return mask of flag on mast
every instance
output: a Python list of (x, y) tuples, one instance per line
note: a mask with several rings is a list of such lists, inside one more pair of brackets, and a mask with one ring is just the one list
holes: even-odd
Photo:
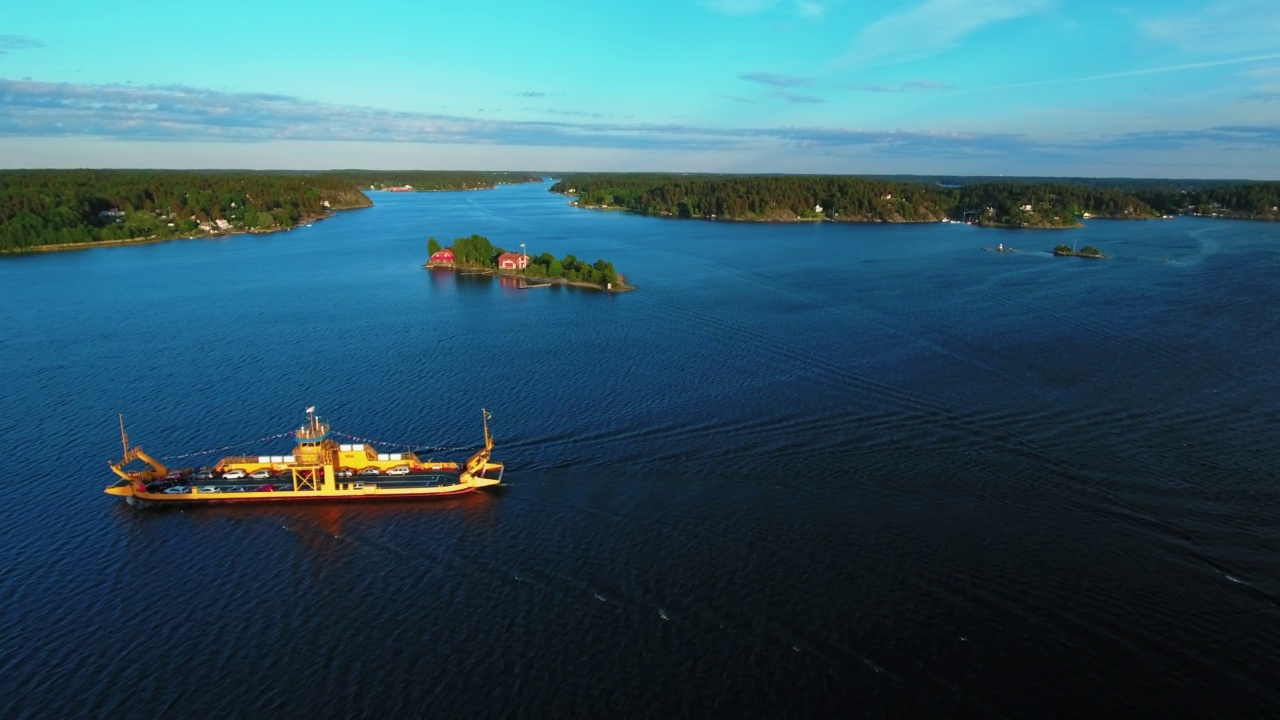
[(315, 410), (315, 406), (309, 406), (305, 409), (307, 413), (313, 413)]

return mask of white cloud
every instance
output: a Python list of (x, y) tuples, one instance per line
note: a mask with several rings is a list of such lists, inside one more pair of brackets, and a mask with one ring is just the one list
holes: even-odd
[(913, 80), (896, 85), (874, 84), (863, 85), (849, 84), (841, 84), (836, 86), (842, 89), (854, 90), (866, 92), (881, 93), (916, 93), (949, 91), (954, 90), (953, 86), (940, 82), (928, 80)]
[(38, 40), (23, 35), (3, 34), (0, 37), (0, 55), (6, 54), (10, 51), (45, 47), (44, 43)]
[(888, 16), (865, 27), (855, 39), (853, 45), (839, 63), (845, 66), (858, 66), (892, 64), (930, 57), (954, 47), (966, 36), (988, 25), (1033, 14), (1049, 7), (1053, 0), (930, 0), (914, 8)]
[[(1280, 165), (1280, 126), (1260, 111), (1258, 120), (1233, 119), (1230, 123), (1155, 126), (1140, 122), (1064, 137), (1059, 132), (1040, 139), (1016, 130), (1010, 132), (909, 129), (892, 130), (839, 126), (751, 125), (747, 117), (732, 125), (662, 124), (594, 119), (518, 122), (319, 103), (287, 95), (217, 91), (201, 88), (22, 82), (0, 79), (0, 167), (107, 166), (224, 167), (404, 167), (411, 157), (421, 167), (565, 167), (571, 157), (605, 168), (621, 157), (663, 159), (657, 168), (674, 172), (692, 163), (704, 170), (716, 167), (704, 157), (743, 158), (768, 156), (783, 164), (756, 167), (756, 171), (819, 171), (836, 157), (856, 157), (898, 168), (917, 167), (926, 172), (986, 173), (986, 165), (1035, 167), (1033, 174), (1057, 174), (1079, 162), (1115, 163), (1123, 155), (1134, 164), (1095, 167), (1124, 167), (1131, 177), (1135, 167), (1205, 157), (1211, 161), (1191, 175), (1274, 178)], [(798, 103), (821, 101), (776, 87), (767, 97)], [(913, 81), (902, 88), (935, 88), (934, 81)], [(1114, 170), (1097, 169), (1090, 174), (1115, 174)]]
[(1280, 4), (1273, 0), (1218, 0), (1191, 14), (1165, 16), (1139, 22), (1139, 27), (1144, 36), (1153, 41), (1169, 44), (1183, 51), (1207, 54), (1227, 54), (1280, 50), (1277, 31), (1280, 27)]
[(812, 85), (812, 79), (804, 76), (796, 76), (767, 72), (751, 72), (739, 74), (739, 79), (776, 87), (795, 87)]
[[(605, 121), (598, 119), (566, 121), (506, 121), (321, 103), (284, 95), (222, 92), (183, 86), (148, 87), (11, 81), (0, 79), (0, 137), (92, 137), (149, 142), (233, 141), (238, 142), (304, 141), (381, 142), (397, 144), (542, 146), (672, 150), (747, 149), (758, 147), (876, 147), (895, 154), (992, 152), (1023, 144), (1020, 136), (1007, 134), (908, 132), (825, 127), (733, 127)], [(797, 94), (776, 86), (768, 96), (799, 104), (826, 102), (822, 98)]]
[(826, 103), (825, 99), (815, 96), (792, 93), (780, 89), (776, 89), (769, 94), (795, 104), (811, 104)]
[(757, 13), (777, 5), (780, 0), (700, 0), (701, 4), (713, 10), (732, 15), (747, 15)]
[[(780, 4), (782, 0), (698, 0), (701, 5), (715, 11), (730, 15), (741, 16), (756, 14), (771, 9)], [(819, 20), (825, 17), (827, 6), (831, 3), (820, 0), (794, 0), (795, 11), (803, 18), (811, 20)]]
[(821, 3), (810, 0), (797, 0), (796, 5), (797, 10), (801, 16), (810, 19), (820, 19), (824, 17), (826, 10), (825, 6)]

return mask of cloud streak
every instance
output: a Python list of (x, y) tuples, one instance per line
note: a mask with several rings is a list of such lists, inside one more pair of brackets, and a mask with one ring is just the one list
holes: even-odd
[(930, 0), (914, 8), (888, 16), (867, 26), (855, 37), (852, 47), (838, 62), (841, 67), (896, 64), (930, 57), (946, 51), (957, 45), (963, 38), (991, 24), (1034, 14), (1049, 7), (1052, 0)]
[(808, 86), (812, 84), (812, 79), (804, 76), (796, 76), (767, 72), (750, 72), (737, 75), (739, 79), (774, 87), (784, 88)]
[(895, 86), (879, 84), (865, 85), (857, 85), (843, 84), (836, 86), (845, 89), (876, 93), (914, 93), (939, 92), (953, 90), (953, 86), (940, 82), (925, 80), (916, 80), (899, 84)]
[[(757, 14), (771, 9), (780, 4), (782, 0), (700, 0), (700, 4), (714, 11), (733, 16), (744, 16)], [(826, 14), (826, 4), (817, 0), (795, 0), (794, 7), (797, 14), (808, 20), (821, 20)]]
[(1197, 130), (1162, 130), (1124, 133), (1103, 140), (1100, 146), (1110, 149), (1176, 150), (1199, 146), (1211, 146), (1218, 149), (1255, 150), (1259, 147), (1280, 148), (1280, 125), (1226, 125)]
[(825, 15), (826, 9), (823, 4), (809, 0), (797, 0), (796, 5), (796, 9), (799, 14), (806, 19), (817, 20), (822, 19)]
[(46, 47), (44, 43), (33, 38), (21, 35), (7, 34), (0, 34), (0, 56), (15, 50), (28, 49)]
[(1044, 141), (1013, 133), (941, 132), (902, 130), (870, 130), (835, 127), (727, 127), (600, 120), (597, 114), (583, 113), (579, 121), (517, 121), (393, 111), (364, 107), (318, 103), (284, 95), (264, 93), (231, 93), (181, 86), (145, 87), (0, 80), (0, 137), (92, 137), (122, 140), (263, 142), (299, 140), (656, 150), (709, 150), (735, 152), (771, 150), (804, 151), (826, 154), (850, 152), (893, 158), (1011, 159), (1019, 161), (1035, 156), (1051, 161), (1078, 155), (1081, 150), (1116, 149), (1157, 151), (1183, 147), (1236, 149), (1280, 147), (1280, 125), (1227, 125), (1202, 129), (1137, 132), (1079, 139), (1073, 143)]
[[(768, 146), (785, 147), (870, 148), (893, 153), (911, 152), (911, 148), (924, 147), (933, 154), (947, 147), (960, 154), (1023, 144), (1017, 136), (962, 133), (903, 132), (797, 127), (753, 128), (601, 121), (586, 113), (581, 121), (510, 121), (317, 103), (283, 95), (256, 93), (232, 93), (180, 86), (148, 87), (32, 82), (0, 80), (0, 136), (89, 136), (132, 140), (217, 141), (329, 140), (644, 149), (648, 148), (742, 150)], [(793, 95), (791, 102), (813, 102), (821, 99)]]
[(1005, 84), (975, 88), (971, 92), (1089, 82), (1094, 82), (1111, 79), (1170, 73), (1257, 62), (1280, 59), (1280, 53), (1267, 54), (1190, 63), (1186, 63), (1152, 68), (1144, 68), (1093, 75)]
[(701, 4), (713, 10), (723, 13), (737, 16), (754, 14), (769, 9), (778, 4), (779, 0), (701, 0)]
[(1211, 3), (1204, 3), (1190, 14), (1170, 15), (1148, 19), (1138, 23), (1142, 34), (1150, 40), (1168, 44), (1187, 52), (1218, 54), (1265, 51), (1276, 47), (1275, 29), (1280, 26), (1280, 6), (1273, 0), (1217, 0)]
[(817, 104), (826, 102), (824, 98), (809, 95), (805, 95), (784, 91), (780, 89), (775, 89), (770, 95), (794, 104)]

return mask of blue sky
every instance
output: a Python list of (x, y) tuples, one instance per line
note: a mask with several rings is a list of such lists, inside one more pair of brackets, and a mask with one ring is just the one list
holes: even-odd
[(333, 3), (328, 2), (98, 3), (47, 0), (8, 7), (0, 27), (0, 167), (373, 168), (1055, 175), (1280, 179), (1280, 3), (1276, 0), (1148, 1), (1048, 0), (671, 0), (593, 5), (520, 1)]

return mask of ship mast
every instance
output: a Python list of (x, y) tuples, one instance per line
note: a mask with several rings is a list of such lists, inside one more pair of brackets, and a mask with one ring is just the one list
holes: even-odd
[[(147, 481), (164, 476), (169, 471), (162, 463), (144, 452), (140, 446), (130, 448), (127, 435), (123, 421), (123, 414), (119, 412), (118, 417), (120, 426), (123, 451), (122, 459), (118, 463), (108, 460), (109, 465), (116, 474), (122, 478), (131, 482), (138, 480)], [(141, 459), (148, 465), (147, 469), (135, 472), (125, 471), (124, 467), (136, 459)]]

